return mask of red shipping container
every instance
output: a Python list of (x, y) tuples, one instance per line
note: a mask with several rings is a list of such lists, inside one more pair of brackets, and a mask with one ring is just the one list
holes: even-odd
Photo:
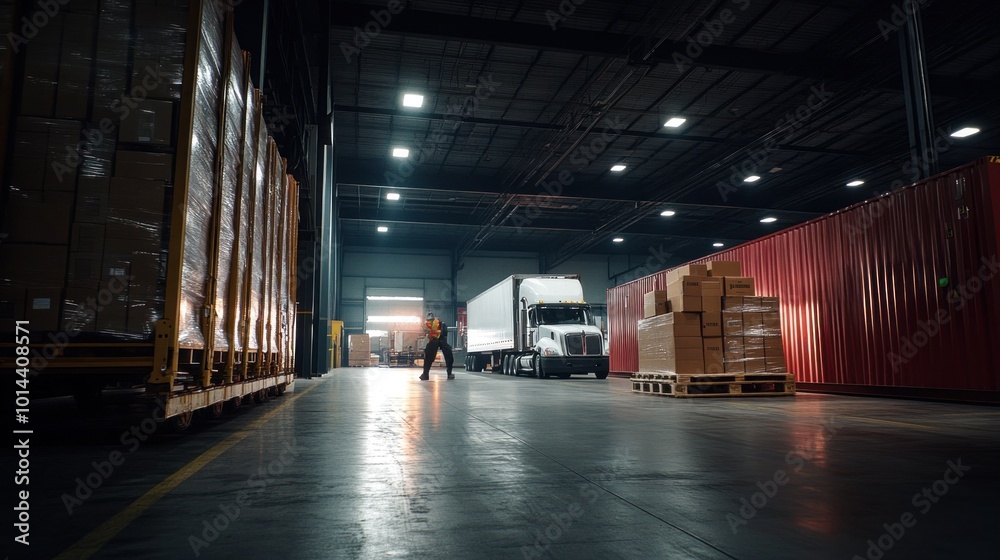
[[(974, 401), (1000, 401), (1000, 202), (1000, 158), (992, 156), (871, 200), (699, 260), (731, 260), (741, 262), (744, 275), (756, 278), (758, 295), (780, 298), (785, 354), (789, 371), (795, 374), (800, 388), (844, 392), (928, 397)], [(637, 372), (636, 323), (642, 312), (642, 293), (666, 287), (666, 270), (608, 290), (608, 306), (612, 373)]]

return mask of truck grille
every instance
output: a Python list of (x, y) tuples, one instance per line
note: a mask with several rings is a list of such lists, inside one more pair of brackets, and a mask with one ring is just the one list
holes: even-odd
[(601, 355), (603, 350), (602, 345), (603, 341), (600, 335), (589, 334), (585, 336), (581, 334), (567, 334), (566, 339), (567, 355)]

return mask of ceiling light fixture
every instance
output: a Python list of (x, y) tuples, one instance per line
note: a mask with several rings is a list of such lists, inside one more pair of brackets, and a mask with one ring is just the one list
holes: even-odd
[(622, 164), (617, 164), (613, 166), (609, 169), (613, 172), (620, 172), (626, 169), (626, 166)]
[(713, 247), (719, 248), (724, 247), (724, 244), (720, 242), (715, 242), (717, 243), (713, 243)]
[(419, 94), (412, 94), (408, 93), (403, 95), (403, 106), (410, 107), (419, 108), (423, 105), (424, 96)]
[(766, 217), (762, 219), (759, 221), (762, 223), (772, 223), (777, 221), (777, 218), (773, 217)]
[(397, 147), (398, 148), (393, 148), (392, 153), (393, 157), (400, 158), (407, 158), (409, 154), (409, 150), (407, 148), (403, 148)]
[(862, 180), (855, 180), (846, 184), (847, 187), (855, 187), (863, 185), (865, 182)]
[(971, 127), (967, 127), (959, 130), (951, 134), (952, 137), (963, 138), (974, 135), (980, 132), (980, 129)]
[(624, 238), (620, 237), (616, 237), (611, 240), (615, 243), (622, 243), (624, 240)]
[(761, 177), (756, 175), (752, 175), (747, 177), (744, 179), (744, 182), (749, 183), (753, 183), (758, 181), (762, 178)]
[(686, 122), (686, 118), (674, 117), (668, 120), (664, 125), (664, 127), (676, 128), (679, 127)]
[(670, 210), (665, 210), (660, 213), (661, 216), (666, 217), (671, 217), (677, 214), (675, 213), (677, 212)]
[(399, 193), (387, 193), (386, 198), (388, 200), (393, 201), (397, 201), (401, 198)]
[(386, 226), (379, 226), (378, 225), (377, 230), (380, 233), (384, 233), (388, 232), (388, 227)]

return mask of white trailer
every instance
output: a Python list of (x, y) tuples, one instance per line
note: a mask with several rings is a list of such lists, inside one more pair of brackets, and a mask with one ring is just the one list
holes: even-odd
[(595, 374), (598, 379), (606, 379), (609, 369), (609, 356), (603, 334), (596, 325), (591, 308), (584, 300), (579, 275), (512, 275), (467, 302), (468, 324), (468, 339), (465, 365), (466, 371), (483, 371), (487, 369), (508, 375), (529, 374), (539, 378), (554, 376), (566, 378), (573, 374)]

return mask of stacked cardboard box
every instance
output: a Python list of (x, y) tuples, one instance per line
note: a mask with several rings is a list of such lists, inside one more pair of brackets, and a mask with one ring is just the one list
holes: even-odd
[(360, 366), (367, 367), (371, 365), (371, 352), (370, 335), (366, 334), (351, 334), (348, 339), (349, 346), (348, 361), (348, 365), (352, 367)]
[(723, 302), (723, 327), (726, 350), (725, 359), (725, 369), (727, 373), (787, 373), (782, 344), (780, 318), (780, 304), (778, 298), (747, 296), (725, 296)]
[(754, 278), (743, 277), (740, 263), (731, 261), (711, 261), (703, 265), (687, 265), (667, 273), (667, 290), (648, 292), (644, 297), (644, 318), (638, 323), (639, 370), (644, 373), (704, 374), (786, 372), (781, 343), (780, 316), (777, 298), (756, 298)]
[(26, 50), (18, 114), (12, 116), (15, 140), (3, 226), (9, 235), (0, 251), (5, 270), (0, 276), (3, 307), (31, 321), (32, 329), (149, 336), (162, 311), (163, 294), (157, 292), (161, 280), (167, 192), (173, 181), (175, 104), (181, 96), (187, 15), (184, 1), (168, 8), (153, 1), (102, 0), (67, 3), (22, 49)]

